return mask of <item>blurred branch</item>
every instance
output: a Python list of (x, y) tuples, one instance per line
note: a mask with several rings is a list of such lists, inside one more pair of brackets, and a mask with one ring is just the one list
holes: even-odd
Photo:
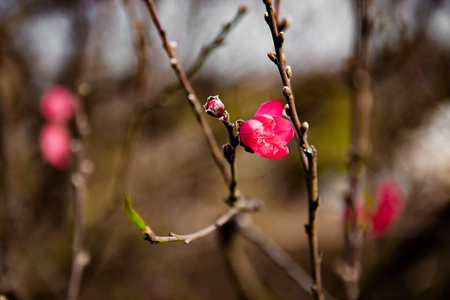
[[(186, 77), (189, 79), (195, 75), (201, 68), (205, 62), (212, 52), (224, 44), (226, 38), (230, 32), (240, 21), (243, 17), (247, 11), (247, 6), (244, 5), (239, 8), (233, 19), (228, 22), (223, 26), (221, 31), (214, 38), (210, 43), (204, 46), (193, 64), (186, 72)], [(152, 96), (148, 99), (144, 101), (144, 105), (143, 109), (145, 113), (152, 110), (163, 105), (165, 100), (176, 92), (180, 89), (180, 85), (176, 83), (175, 84), (169, 85), (156, 95)]]
[(283, 45), (285, 38), (284, 32), (278, 30), (277, 18), (274, 11), (272, 0), (263, 0), (266, 7), (265, 19), (271, 31), (275, 50), (276, 53), (269, 52), (268, 57), (277, 65), (283, 84), (283, 93), (288, 104), (289, 110), (289, 115), (293, 123), (296, 135), (299, 142), (301, 159), (306, 175), (306, 182), (308, 194), (309, 222), (304, 226), (309, 239), (312, 274), (314, 279), (314, 283), (311, 287), (314, 295), (316, 299), (324, 299), (321, 274), (321, 264), (322, 256), (319, 252), (318, 245), (317, 222), (319, 203), (317, 171), (317, 150), (309, 145), (307, 138), (307, 134), (309, 127), (308, 123), (301, 124), (298, 115), (295, 104), (294, 96), (292, 92), (290, 79), (292, 75), (291, 67), (286, 65), (285, 58), (283, 52)]
[(223, 156), (220, 150), (210, 127), (205, 118), (204, 110), (197, 97), (194, 90), (190, 84), (186, 75), (180, 66), (172, 43), (169, 42), (166, 33), (161, 24), (152, 0), (145, 0), (146, 4), (154, 24), (162, 41), (163, 47), (169, 57), (171, 66), (178, 78), (179, 82), (186, 94), (186, 98), (192, 109), (201, 127), (210, 149), (210, 151), (216, 164), (220, 170), (223, 177), (226, 183), (229, 184), (231, 180), (231, 176), (228, 170), (226, 161)]
[(238, 239), (239, 225), (240, 219), (245, 216), (241, 214), (236, 216), (224, 226), (220, 229), (220, 241), (226, 258), (226, 262), (231, 278), (234, 281), (239, 293), (236, 297), (236, 299), (267, 300), (271, 298), (267, 289), (258, 278), (257, 273), (248, 259), (244, 248)]
[(240, 231), (245, 238), (254, 244), (263, 251), (266, 255), (289, 275), (302, 289), (311, 294), (311, 286), (313, 281), (309, 274), (296, 264), (289, 256), (276, 242), (271, 239), (260, 229), (253, 224), (249, 219), (239, 221), (239, 227)]
[(369, 41), (373, 26), (369, 10), (370, 0), (354, 0), (354, 11), (356, 23), (356, 37), (354, 47), (354, 65), (352, 75), (353, 94), (352, 115), (351, 140), (351, 148), (349, 170), (349, 191), (345, 200), (351, 212), (349, 220), (348, 229), (346, 226), (347, 261), (347, 267), (342, 275), (346, 285), (347, 299), (357, 299), (359, 295), (360, 263), (360, 258), (363, 240), (362, 229), (358, 224), (358, 204), (363, 198), (363, 191), (365, 183), (366, 169), (366, 163), (370, 149), (369, 130), (371, 111), (373, 99), (371, 88), (371, 77), (369, 71)]
[[(5, 295), (12, 298), (16, 298), (25, 297), (20, 292), (19, 284), (17, 281), (16, 275), (12, 267), (11, 256), (12, 237), (10, 224), (15, 228), (13, 223), (14, 219), (10, 207), (12, 199), (16, 199), (17, 181), (12, 178), (18, 178), (15, 173), (17, 169), (13, 168), (14, 159), (13, 155), (14, 151), (13, 147), (14, 143), (14, 125), (13, 100), (6, 96), (7, 91), (3, 90), (9, 86), (5, 85), (6, 76), (2, 76), (0, 84), (0, 143), (0, 295)], [(5, 73), (3, 69), (5, 65), (3, 54), (1, 53), (0, 60), (3, 64), (0, 74), (2, 75)]]
[(261, 207), (260, 201), (256, 200), (240, 200), (232, 207), (231, 207), (221, 216), (212, 224), (198, 231), (191, 234), (181, 235), (176, 234), (171, 232), (168, 236), (156, 236), (149, 226), (144, 234), (144, 239), (151, 243), (156, 244), (166, 242), (174, 242), (181, 241), (187, 244), (195, 240), (205, 237), (224, 225), (229, 222), (237, 215), (242, 212), (253, 212), (258, 211)]
[(90, 132), (90, 126), (84, 108), (82, 101), (76, 98), (76, 112), (75, 117), (76, 131), (78, 135), (78, 139), (72, 141), (72, 151), (74, 159), (74, 171), (71, 177), (72, 184), (74, 189), (74, 225), (73, 248), (72, 270), (69, 282), (69, 286), (67, 300), (74, 300), (78, 298), (79, 291), (84, 268), (88, 264), (90, 259), (84, 245), (85, 229), (84, 224), (86, 203), (88, 196), (87, 180), (86, 178), (91, 168), (90, 166), (91, 162), (87, 160), (85, 156), (84, 143)]

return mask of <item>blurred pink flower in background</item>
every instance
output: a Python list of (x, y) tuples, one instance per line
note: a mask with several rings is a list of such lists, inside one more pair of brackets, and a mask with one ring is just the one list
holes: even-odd
[(39, 142), (42, 155), (47, 162), (54, 167), (61, 170), (65, 169), (70, 166), (71, 162), (71, 156), (70, 145), (71, 135), (69, 130), (64, 126), (59, 125), (55, 124), (45, 124), (41, 129)]
[(72, 117), (74, 113), (74, 108), (73, 97), (71, 93), (65, 88), (61, 86), (53, 86), (45, 91), (41, 99), (41, 111), (42, 115), (46, 118), (48, 122), (62, 124), (67, 123)]
[(376, 202), (378, 205), (373, 215), (372, 222), (373, 235), (378, 236), (384, 234), (393, 224), (398, 218), (402, 210), (404, 201), (403, 192), (401, 188), (396, 181), (392, 180), (384, 180), (379, 182), (377, 186), (376, 197)]
[(294, 135), (294, 133), (291, 122), (282, 117), (283, 107), (283, 103), (279, 100), (272, 100), (262, 104), (258, 109), (253, 118), (243, 123), (239, 129), (240, 142), (247, 147), (251, 148), (254, 152), (263, 157), (277, 159), (286, 156), (289, 152), (287, 145)]

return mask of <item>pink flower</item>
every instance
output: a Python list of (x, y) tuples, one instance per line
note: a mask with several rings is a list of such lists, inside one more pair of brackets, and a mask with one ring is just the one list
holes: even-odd
[(378, 203), (378, 207), (374, 213), (372, 220), (372, 225), (373, 233), (376, 237), (386, 232), (393, 224), (398, 218), (402, 210), (403, 206), (403, 193), (399, 185), (395, 181), (391, 180), (383, 180), (378, 184), (376, 194), (376, 202)]
[(45, 91), (42, 97), (41, 104), (41, 111), (44, 117), (50, 122), (54, 123), (63, 124), (67, 122), (73, 116), (74, 112), (74, 106), (72, 98), (72, 94), (65, 88), (61, 86), (53, 86)]
[(70, 166), (71, 162), (71, 156), (70, 145), (71, 135), (68, 129), (64, 126), (52, 124), (47, 124), (42, 127), (40, 134), (40, 146), (41, 152), (44, 158), (49, 164), (58, 169), (65, 169)]
[(241, 143), (245, 146), (250, 148), (259, 155), (267, 158), (278, 159), (287, 155), (289, 151), (287, 144), (292, 138), (294, 134), (291, 122), (282, 117), (283, 107), (283, 103), (279, 100), (272, 100), (262, 104), (258, 109), (253, 118), (243, 123), (239, 128), (239, 135)]

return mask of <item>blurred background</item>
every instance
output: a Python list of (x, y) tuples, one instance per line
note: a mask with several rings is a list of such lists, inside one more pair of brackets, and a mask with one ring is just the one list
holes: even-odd
[[(208, 225), (227, 208), (223, 202), (227, 189), (211, 157), (200, 128), (188, 106), (183, 91), (162, 100), (154, 96), (177, 81), (143, 2), (130, 0), (143, 24), (147, 55), (145, 84), (140, 86), (138, 95), (164, 104), (148, 113), (129, 161), (127, 178), (118, 184), (115, 176), (127, 130), (135, 105), (134, 96), (139, 74), (133, 26), (122, 1), (70, 0), (59, 1), (1, 0), (0, 5), (0, 38), (1, 154), (1, 256), (0, 293), (18, 290), (17, 297), (25, 299), (48, 299), (65, 298), (71, 269), (73, 224), (72, 168), (57, 170), (43, 159), (39, 149), (39, 133), (44, 121), (39, 108), (42, 95), (47, 88), (57, 84), (77, 93), (83, 85), (83, 99), (91, 129), (84, 146), (92, 170), (87, 179), (89, 195), (86, 205), (86, 247), (91, 257), (82, 281), (79, 299), (236, 299), (238, 292), (228, 272), (219, 240), (215, 234), (187, 245), (180, 243), (149, 245), (126, 219), (121, 204), (114, 200), (114, 188), (123, 183), (136, 208), (157, 234), (164, 235), (171, 231), (181, 234), (193, 232)], [(361, 299), (449, 299), (450, 292), (450, 134), (450, 1), (437, 0), (374, 1), (375, 30), (371, 46), (374, 103), (371, 125), (372, 151), (368, 161), (367, 196), (373, 199), (377, 183), (384, 179), (395, 180), (404, 190), (404, 211), (392, 229), (382, 237), (366, 239), (362, 260)], [(344, 256), (343, 197), (346, 191), (352, 90), (349, 78), (349, 61), (353, 53), (354, 21), (351, 1), (338, 0), (294, 1), (284, 0), (280, 16), (289, 16), (292, 24), (286, 31), (285, 55), (294, 73), (292, 83), (301, 120), (310, 123), (309, 141), (317, 147), (319, 155), (319, 181), (322, 203), (319, 219), (319, 243), (323, 253), (323, 278), (325, 288), (337, 298), (344, 298), (343, 284), (337, 272)], [(261, 102), (283, 98), (278, 70), (266, 56), (273, 46), (269, 29), (263, 18), (265, 8), (261, 1), (168, 0), (155, 2), (170, 39), (176, 41), (180, 65), (187, 70), (207, 43), (211, 42), (242, 5), (247, 5), (248, 11), (191, 81), (202, 103), (210, 95), (219, 95), (233, 120), (251, 118)], [(295, 144), (290, 142), (291, 155), (279, 160), (268, 160), (238, 148), (239, 186), (244, 194), (261, 199), (266, 204), (262, 211), (253, 215), (254, 222), (310, 273), (309, 248), (303, 227), (307, 220), (307, 205), (303, 171)], [(242, 239), (243, 244), (258, 275), (273, 299), (301, 299), (309, 296), (253, 245)], [(220, 144), (227, 142), (227, 134), (220, 121), (207, 117)]]

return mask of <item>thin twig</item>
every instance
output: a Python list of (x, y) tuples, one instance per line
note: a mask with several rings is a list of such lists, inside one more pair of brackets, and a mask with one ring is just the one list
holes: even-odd
[(285, 59), (282, 48), (285, 38), (284, 32), (279, 32), (279, 25), (273, 7), (272, 0), (263, 0), (266, 7), (265, 19), (271, 31), (275, 50), (275, 53), (269, 53), (268, 56), (274, 62), (278, 68), (283, 85), (283, 92), (289, 107), (289, 115), (293, 123), (299, 145), (302, 162), (306, 175), (306, 182), (308, 194), (309, 222), (305, 226), (309, 241), (311, 256), (311, 265), (314, 283), (311, 287), (314, 295), (316, 299), (324, 299), (321, 275), (321, 256), (318, 246), (317, 221), (319, 203), (317, 170), (317, 150), (309, 145), (307, 139), (307, 135), (309, 124), (305, 122), (301, 125), (297, 112), (291, 86), (290, 79), (292, 75), (292, 71), (290, 67), (286, 65)]
[[(186, 77), (189, 79), (193, 77), (203, 66), (207, 59), (212, 53), (215, 50), (224, 44), (226, 38), (230, 32), (240, 21), (248, 10), (246, 5), (240, 7), (232, 19), (224, 25), (221, 30), (213, 39), (210, 43), (202, 47), (202, 49), (198, 55), (192, 66), (186, 71)], [(143, 101), (144, 105), (143, 108), (144, 112), (148, 112), (164, 104), (167, 98), (174, 94), (174, 93), (180, 89), (180, 84), (176, 83), (169, 85), (156, 95), (152, 96), (148, 100)]]
[(176, 242), (180, 241), (184, 242), (188, 244), (193, 241), (207, 236), (230, 221), (237, 215), (243, 212), (253, 212), (258, 211), (261, 207), (261, 203), (257, 200), (248, 200), (247, 199), (238, 201), (233, 207), (231, 207), (212, 224), (196, 232), (189, 234), (183, 235), (179, 235), (171, 232), (168, 236), (158, 236), (154, 234), (154, 233), (149, 226), (144, 234), (144, 239), (151, 243), (156, 244), (166, 242)]
[(352, 71), (352, 82), (354, 93), (353, 97), (352, 116), (351, 149), (349, 171), (349, 191), (345, 200), (351, 212), (348, 227), (346, 226), (345, 231), (347, 250), (347, 267), (344, 271), (343, 278), (346, 284), (347, 299), (357, 299), (359, 295), (360, 263), (360, 257), (363, 243), (362, 230), (358, 224), (358, 216), (357, 211), (358, 203), (363, 197), (363, 190), (365, 182), (366, 170), (366, 161), (368, 157), (370, 144), (369, 137), (369, 130), (371, 110), (373, 98), (370, 86), (371, 84), (371, 78), (369, 72), (369, 41), (372, 29), (372, 21), (369, 15), (369, 9), (370, 1), (364, 0), (355, 0), (354, 4), (356, 24), (356, 37), (354, 45), (354, 50), (355, 64)]
[(163, 47), (167, 54), (170, 60), (170, 63), (178, 79), (186, 94), (186, 98), (192, 109), (200, 125), (209, 146), (212, 155), (215, 162), (219, 168), (226, 183), (229, 184), (231, 180), (231, 176), (227, 167), (227, 163), (223, 156), (211, 129), (205, 117), (203, 107), (197, 97), (184, 72), (181, 68), (176, 55), (174, 47), (170, 43), (157, 15), (155, 6), (152, 0), (146, 0), (147, 7), (160, 37), (162, 41)]
[(87, 116), (84, 110), (83, 104), (78, 98), (76, 101), (76, 111), (75, 118), (76, 130), (78, 134), (78, 140), (72, 141), (72, 153), (73, 153), (75, 169), (71, 177), (74, 190), (74, 225), (73, 248), (72, 270), (69, 282), (69, 286), (67, 300), (74, 300), (78, 298), (83, 271), (85, 267), (89, 262), (89, 255), (85, 249), (84, 243), (85, 231), (84, 223), (86, 202), (88, 197), (88, 192), (86, 176), (90, 170), (90, 163), (85, 157), (84, 142), (90, 131), (90, 126), (87, 119)]

